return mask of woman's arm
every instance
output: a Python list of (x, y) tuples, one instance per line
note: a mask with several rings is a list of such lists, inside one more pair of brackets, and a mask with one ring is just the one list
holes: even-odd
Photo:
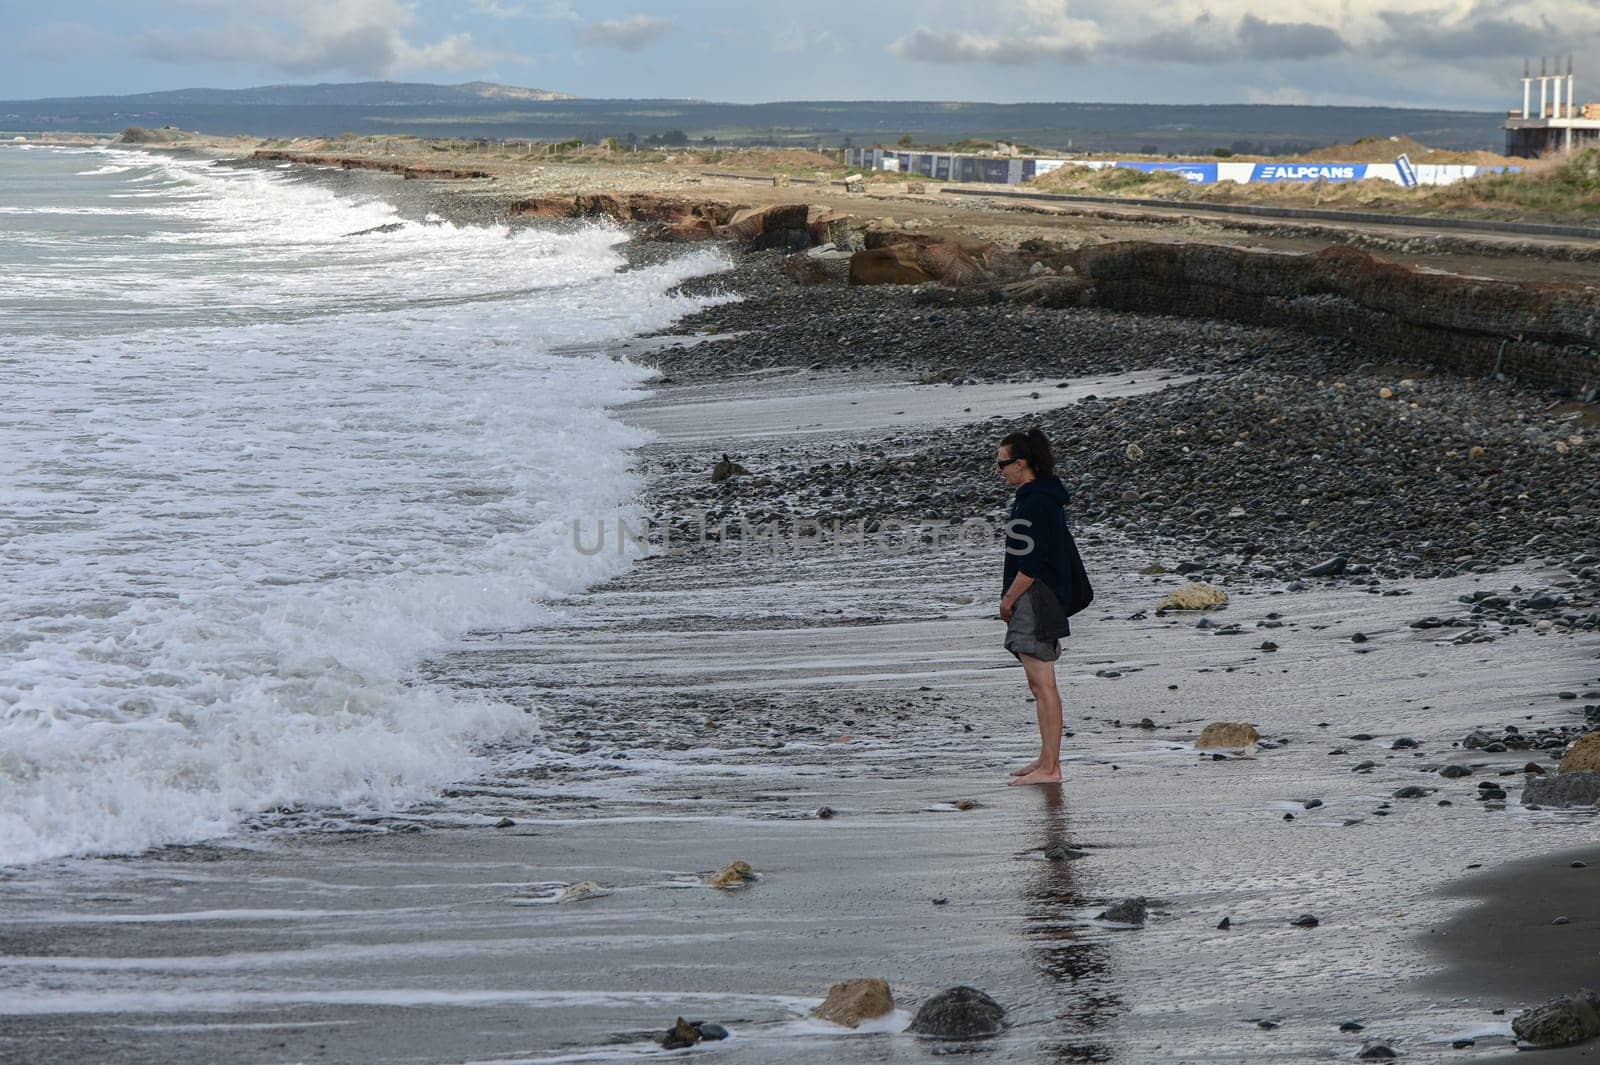
[(1014, 578), (1000, 603), (1000, 618), (1008, 623), (1021, 596), (1035, 583), (1035, 578), (1019, 571)]

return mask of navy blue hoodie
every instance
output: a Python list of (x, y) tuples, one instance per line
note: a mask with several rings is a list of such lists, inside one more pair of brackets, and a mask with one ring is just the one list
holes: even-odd
[[(1059, 604), (1071, 602), (1071, 566), (1067, 549), (1068, 533), (1064, 508), (1070, 500), (1070, 491), (1054, 474), (1018, 486), (1007, 527), (1002, 597), (1019, 571), (1045, 583), (1055, 595)], [(1061, 632), (1039, 633), (1043, 638), (1058, 638), (1068, 633), (1064, 612), (1058, 622)]]

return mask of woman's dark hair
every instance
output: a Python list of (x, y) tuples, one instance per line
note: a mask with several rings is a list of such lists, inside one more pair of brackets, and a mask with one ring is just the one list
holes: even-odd
[(1046, 477), (1054, 472), (1055, 460), (1049, 440), (1038, 426), (1023, 432), (1012, 432), (1001, 439), (1000, 446), (1008, 448), (1011, 457), (1024, 459), (1037, 477)]

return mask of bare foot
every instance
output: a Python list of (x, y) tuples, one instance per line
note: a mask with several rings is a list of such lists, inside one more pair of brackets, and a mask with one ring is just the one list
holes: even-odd
[(1037, 770), (1041, 761), (1037, 758), (1024, 766), (1010, 771), (1010, 776), (1015, 777), (1024, 776)]
[(1062, 779), (1060, 767), (1058, 766), (1052, 770), (1045, 770), (1041, 768), (1036, 768), (1029, 772), (1016, 777), (1010, 781), (1010, 786), (1019, 786), (1039, 784), (1059, 784)]

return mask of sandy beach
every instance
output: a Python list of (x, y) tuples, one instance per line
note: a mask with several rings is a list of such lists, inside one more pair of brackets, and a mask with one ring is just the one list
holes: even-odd
[[(732, 1037), (686, 1053), (728, 1062), (924, 1061), (956, 1051), (1021, 1062), (1286, 1062), (1349, 1058), (1377, 1038), (1411, 1061), (1493, 1060), (1511, 1050), (1514, 1013), (1585, 984), (1600, 940), (1594, 810), (1527, 809), (1520, 800), (1530, 764), (1548, 771), (1600, 705), (1595, 461), (1594, 432), (1593, 406), (1368, 358), (1358, 344), (1259, 327), (1101, 311), (953, 305), (930, 291), (797, 288), (781, 276), (775, 253), (754, 253), (685, 288), (730, 297), (654, 337), (610, 350), (655, 367), (658, 378), (615, 415), (651, 435), (637, 456), (642, 508), (657, 530), (682, 530), (691, 511), (727, 522), (990, 520), (1010, 503), (991, 466), (1001, 430), (1038, 420), (1057, 438), (1097, 602), (1077, 619), (1058, 668), (1067, 713), (1063, 785), (1008, 789), (1005, 770), (1031, 756), (1037, 738), (1021, 672), (1001, 647), (999, 551), (991, 542), (801, 544), (774, 551), (722, 539), (636, 561), (622, 576), (556, 602), (553, 621), (521, 632), (478, 631), (429, 661), (418, 681), (499, 697), (538, 714), (538, 744), (494, 751), (493, 770), (425, 804), (376, 818), (307, 807), (267, 812), (239, 837), (130, 857), (52, 862), (0, 875), (0, 1058), (35, 1063), (413, 1063), (627, 1061), (664, 1054), (656, 1040), (679, 1016), (726, 1025)], [(1008, 1011), (1000, 1036), (954, 1047), (904, 1031), (919, 1003), (956, 984), (982, 988)], [(896, 1011), (853, 1031), (808, 1016), (834, 981), (876, 976), (893, 988)], [(1196, 751), (1195, 736), (1210, 721), (1254, 722), (1264, 742), (1243, 758)], [(1193, 576), (1225, 588), (1228, 607), (1205, 614), (1156, 611), (1157, 600)], [(756, 879), (731, 891), (706, 886), (704, 876), (734, 860), (749, 861)], [(1142, 895), (1149, 907), (1142, 927), (1101, 919), (1108, 904)], [(1488, 447), (1495, 465), (1455, 475), (1444, 451)], [(1462, 746), (1475, 729), (1529, 741), (1497, 752)], [(417, 189), (415, 211), (448, 210), (453, 194)], [(713, 485), (711, 468), (726, 452), (749, 471)], [(559, 903), (566, 888), (589, 880), (610, 893)], [(970, 345), (951, 384), (946, 336)], [(1347, 560), (1324, 577), (1306, 573), (1336, 551)]]

